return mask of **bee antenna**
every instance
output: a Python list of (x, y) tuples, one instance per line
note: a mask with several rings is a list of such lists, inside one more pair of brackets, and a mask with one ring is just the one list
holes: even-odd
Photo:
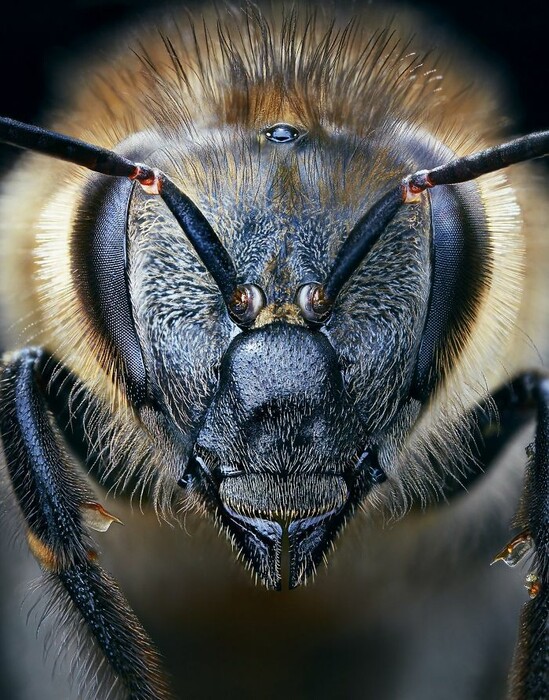
[(147, 193), (160, 195), (180, 225), (203, 263), (216, 282), (228, 307), (231, 303), (237, 286), (237, 278), (235, 266), (229, 254), (200, 210), (163, 172), (132, 161), (114, 152), (59, 133), (0, 116), (0, 142), (46, 155), (75, 164), (105, 175), (120, 177), (127, 177), (132, 180), (137, 180)]
[[(75, 164), (105, 175), (132, 177), (136, 177), (136, 164), (120, 155), (108, 150), (65, 135), (4, 117), (0, 117), (0, 141), (16, 147), (33, 151)], [(153, 174), (151, 169), (148, 175)]]
[(377, 201), (358, 222), (354, 227), (339, 251), (332, 267), (324, 284), (324, 303), (328, 305), (332, 304), (343, 287), (361, 263), (400, 208), (403, 203), (403, 196), (402, 185), (398, 185)]
[(214, 279), (228, 308), (232, 308), (237, 287), (237, 273), (232, 259), (207, 220), (197, 206), (163, 173), (155, 171), (160, 181), (159, 193), (162, 198), (184, 231), (203, 263)]
[(420, 170), (404, 178), (398, 186), (392, 189), (375, 203), (359, 221), (352, 230), (339, 251), (319, 294), (323, 307), (323, 312), (326, 317), (338, 294), (362, 262), (400, 208), (403, 203), (417, 202), (422, 192), (437, 185), (452, 185), (472, 180), (482, 175), (497, 171), (514, 164), (549, 155), (549, 131), (533, 133), (506, 143), (486, 149), (471, 155), (455, 159), (446, 164), (430, 170)]
[(442, 166), (429, 170), (418, 171), (404, 180), (403, 184), (409, 188), (411, 194), (417, 194), (432, 186), (455, 184), (472, 180), (482, 175), (497, 171), (514, 164), (549, 155), (549, 130), (530, 134), (500, 145), (492, 147), (468, 156), (458, 158)]

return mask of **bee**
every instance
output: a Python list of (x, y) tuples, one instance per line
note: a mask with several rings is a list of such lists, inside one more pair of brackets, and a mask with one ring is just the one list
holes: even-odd
[[(128, 35), (111, 56), (78, 75), (71, 105), (45, 129), (0, 117), (0, 141), (31, 151), (6, 178), (1, 203), (6, 350), (1, 364), (0, 419), (5, 485), (13, 516), (42, 572), (50, 597), (43, 611), (52, 647), (64, 649), (80, 695), (148, 700), (175, 696), (302, 697), (501, 698), (507, 683), (511, 698), (540, 699), (549, 694), (547, 626), (549, 587), (547, 527), (549, 383), (542, 368), (549, 346), (545, 325), (549, 252), (542, 232), (549, 205), (535, 169), (508, 166), (548, 154), (549, 132), (504, 139), (501, 108), (480, 76), (473, 85), (464, 60), (437, 57), (406, 13), (247, 4), (179, 14)], [(254, 590), (211, 534), (217, 526), (261, 585)], [(329, 558), (331, 571), (306, 590), (302, 587)], [(181, 520), (193, 536), (154, 524)], [(512, 565), (511, 573), (488, 567), (494, 558)], [(157, 644), (173, 678), (164, 672)]]

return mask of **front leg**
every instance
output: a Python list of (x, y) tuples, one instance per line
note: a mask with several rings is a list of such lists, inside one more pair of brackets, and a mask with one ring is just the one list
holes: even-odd
[(38, 349), (26, 349), (2, 367), (0, 405), (0, 432), (9, 476), (27, 527), (27, 539), (31, 550), (66, 602), (76, 608), (128, 698), (132, 700), (161, 700), (169, 697), (157, 654), (144, 630), (114, 581), (97, 563), (97, 553), (84, 525), (85, 513), (94, 507), (93, 497), (70, 464), (48, 410), (47, 391), (41, 388), (40, 368), (44, 353)]
[[(501, 453), (515, 438), (519, 430), (534, 419), (536, 420), (536, 435), (533, 449), (529, 450), (529, 462), (525, 471), (523, 494), (514, 524), (520, 533), (497, 555), (495, 561), (502, 560), (513, 567), (528, 555), (532, 557), (527, 582), (531, 598), (523, 607), (516, 650), (510, 677), (509, 700), (549, 700), (549, 637), (547, 628), (549, 620), (549, 378), (539, 372), (526, 372), (519, 375), (474, 407), (467, 418), (472, 428), (469, 446), (475, 457), (474, 463), (459, 473), (459, 480), (448, 478), (445, 465), (434, 463), (444, 488), (444, 500), (450, 500), (474, 485), (475, 481), (495, 465)], [(494, 411), (498, 422), (494, 423)]]
[[(532, 569), (527, 578), (531, 599), (522, 609), (519, 637), (511, 680), (511, 699), (516, 700), (547, 700), (549, 696), (549, 636), (548, 632), (549, 614), (549, 378), (539, 375), (526, 375), (522, 387), (525, 399), (534, 402), (537, 410), (537, 426), (534, 447), (526, 470), (524, 491), (516, 522), (517, 527), (530, 538), (534, 546)], [(522, 546), (519, 539), (518, 547)]]

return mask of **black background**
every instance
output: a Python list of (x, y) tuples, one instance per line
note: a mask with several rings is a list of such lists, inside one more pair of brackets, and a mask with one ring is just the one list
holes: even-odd
[[(55, 104), (52, 89), (56, 66), (63, 66), (88, 47), (93, 47), (98, 36), (137, 17), (160, 11), (164, 3), (153, 0), (55, 0), (30, 7), (24, 2), (3, 3), (0, 21), (0, 43), (3, 66), (0, 75), (0, 113), (27, 121), (37, 121), (45, 110)], [(522, 3), (463, 0), (458, 2), (417, 0), (412, 6), (427, 16), (493, 65), (506, 86), (516, 118), (516, 133), (549, 128), (549, 62), (547, 55), (549, 40), (549, 4), (543, 0)], [(378, 0), (377, 5), (384, 6), (383, 0)]]

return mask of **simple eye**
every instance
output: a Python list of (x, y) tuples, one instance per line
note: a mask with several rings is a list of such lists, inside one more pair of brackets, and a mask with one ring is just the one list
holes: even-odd
[(323, 284), (316, 282), (301, 285), (298, 289), (295, 296), (295, 303), (299, 307), (304, 318), (308, 322), (314, 324), (324, 324), (330, 315), (331, 308), (325, 296)]
[(284, 123), (278, 123), (264, 130), (265, 137), (271, 142), (279, 144), (294, 141), (300, 136), (299, 131), (292, 125)]
[(260, 312), (266, 305), (266, 299), (263, 290), (255, 284), (244, 284), (237, 286), (231, 299), (228, 305), (229, 313), (231, 317), (239, 326), (246, 327), (252, 324)]

